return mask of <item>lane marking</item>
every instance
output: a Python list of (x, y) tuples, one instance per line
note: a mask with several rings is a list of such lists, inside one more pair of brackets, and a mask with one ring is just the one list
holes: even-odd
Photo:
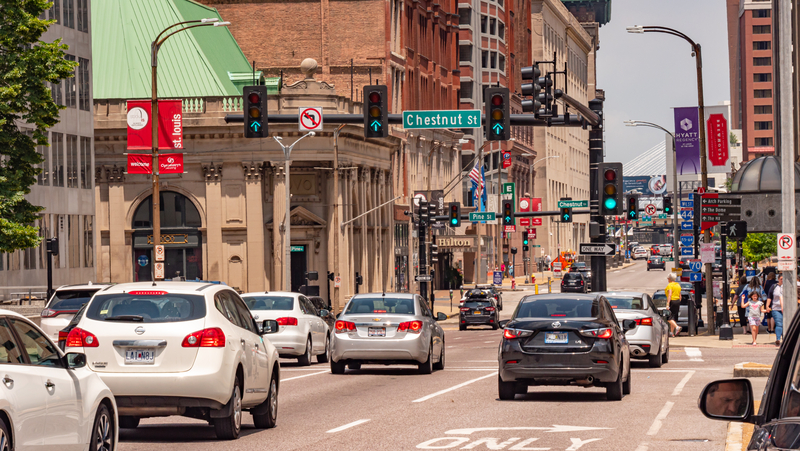
[(321, 374), (328, 374), (331, 372), (327, 370), (325, 371), (317, 372), (315, 373), (307, 374), (286, 379), (282, 379), (281, 382), (284, 382), (297, 379), (313, 376)]
[(549, 427), (486, 427), (468, 428), (454, 429), (446, 431), (445, 434), (462, 435), (469, 435), (476, 432), (499, 431), (528, 431), (539, 430), (550, 433), (563, 432), (595, 431), (602, 430), (610, 430), (614, 428), (598, 427), (587, 427), (564, 425), (554, 425)]
[(649, 446), (650, 445), (646, 442), (642, 442), (636, 449), (635, 451), (647, 451)]
[(495, 343), (495, 341), (485, 341), (484, 344), (490, 344)]
[(729, 424), (725, 451), (739, 451), (742, 449), (743, 431), (743, 423), (734, 422), (730, 422)]
[(648, 436), (652, 436), (656, 435), (661, 428), (663, 420), (665, 420), (671, 409), (674, 405), (674, 402), (668, 401), (659, 413), (649, 429), (647, 433)]
[[(674, 368), (672, 369), (632, 369), (631, 372), (644, 372), (667, 373), (683, 373), (697, 370), (694, 368)], [(727, 368), (714, 367), (710, 368), (703, 368), (703, 371), (722, 371), (726, 370), (728, 371), (731, 369)]]
[(702, 353), (700, 349), (701, 348), (694, 348), (686, 347), (684, 349), (687, 356), (690, 357), (690, 361), (697, 361), (701, 362), (703, 361), (702, 357)]
[(695, 372), (696, 371), (689, 371), (678, 384), (675, 388), (672, 394), (672, 396), (678, 396)]
[(474, 363), (497, 363), (497, 362), (496, 358), (495, 360), (468, 360), (465, 362)]
[(446, 393), (453, 391), (473, 383), (490, 377), (497, 376), (499, 372), (498, 371), (494, 371), (487, 375), (474, 379), (465, 382), (443, 390), (434, 393), (412, 401), (414, 403), (423, 402)]
[(344, 425), (327, 431), (327, 433), (334, 433), (342, 431), (359, 425), (370, 421), (370, 419), (361, 419)]

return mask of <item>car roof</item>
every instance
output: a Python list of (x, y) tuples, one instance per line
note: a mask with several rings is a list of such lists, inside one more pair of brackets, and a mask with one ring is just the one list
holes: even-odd
[(240, 294), (241, 297), (250, 296), (268, 296), (272, 295), (285, 297), (288, 296), (294, 297), (298, 297), (302, 295), (301, 293), (292, 292), (278, 291), (266, 291), (262, 292), (252, 292), (244, 293)]
[(529, 295), (524, 297), (520, 302), (537, 300), (560, 299), (590, 300), (598, 299), (601, 295), (601, 293), (594, 292), (585, 294), (577, 293), (554, 293), (535, 295)]
[(195, 294), (209, 288), (231, 288), (225, 285), (207, 282), (185, 281), (149, 281), (145, 282), (137, 282), (123, 283), (111, 285), (102, 291), (104, 293), (124, 293), (135, 290), (150, 291), (155, 291), (164, 290), (174, 293)]
[(20, 313), (9, 310), (4, 309), (0, 309), (0, 315), (9, 316), (13, 316), (17, 317), (24, 318), (24, 315), (20, 314)]
[(64, 285), (57, 288), (56, 291), (81, 290), (85, 290), (94, 289), (98, 290), (102, 289), (106, 287), (112, 286), (112, 284), (105, 283), (101, 283), (95, 284), (91, 282), (86, 283), (88, 284), (78, 284)]
[(604, 296), (642, 296), (646, 294), (644, 292), (628, 291), (607, 291), (605, 292), (598, 292), (598, 294), (600, 294)]
[(406, 299), (411, 299), (415, 298), (416, 294), (414, 293), (397, 293), (388, 292), (384, 293), (361, 293), (354, 295), (352, 299), (367, 297), (371, 298), (380, 297), (386, 297)]

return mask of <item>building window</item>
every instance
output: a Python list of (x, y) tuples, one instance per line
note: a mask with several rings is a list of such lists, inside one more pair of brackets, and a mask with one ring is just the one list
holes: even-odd
[(764, 147), (769, 147), (773, 146), (773, 138), (771, 137), (766, 138), (764, 137), (756, 137), (755, 140), (755, 146)]
[(488, 68), (489, 64), (489, 52), (485, 50), (483, 51), (482, 52), (482, 68)]
[(67, 148), (66, 146), (67, 154), (66, 163), (67, 167), (66, 171), (67, 181), (67, 188), (78, 188), (78, 137), (74, 135), (67, 135)]
[(459, 45), (459, 62), (472, 62), (473, 47), (472, 45)]
[(63, 23), (66, 27), (75, 29), (74, 6), (74, 0), (64, 0), (64, 12)]
[(771, 48), (771, 41), (754, 41), (753, 44), (753, 50), (770, 50)]
[(771, 82), (772, 80), (772, 74), (770, 73), (757, 73), (753, 74), (753, 81), (756, 82)]
[(80, 137), (81, 177), (81, 188), (86, 189), (92, 189), (92, 157), (91, 138), (85, 137)]
[[(74, 72), (73, 76), (64, 80), (65, 90), (66, 91), (65, 95), (66, 99), (65, 106), (69, 108), (76, 108), (76, 82)], [(75, 55), (66, 55), (65, 58), (69, 61), (76, 61)]]
[(53, 101), (56, 105), (63, 105), (63, 97), (60, 83), (50, 83), (51, 94)]
[(51, 146), (52, 169), (53, 179), (53, 186), (62, 187), (64, 186), (64, 170), (63, 139), (64, 135), (61, 133), (53, 132), (50, 142)]
[(772, 114), (772, 105), (756, 105), (754, 108), (754, 114)]
[(60, 14), (60, 0), (52, 0), (53, 4), (49, 10), (48, 17), (49, 20), (55, 20), (57, 24), (61, 22)]
[(84, 225), (83, 229), (84, 237), (84, 267), (88, 268), (93, 267), (93, 216), (84, 216)]
[(41, 146), (37, 146), (37, 151), (42, 157), (43, 159), (42, 163), (37, 167), (41, 168), (41, 172), (37, 176), (37, 184), (41, 186), (48, 186), (49, 184), (50, 171), (49, 166), (49, 147), (39, 145)]
[(500, 71), (505, 71), (505, 56), (501, 54), (499, 56), (499, 67)]
[(754, 25), (753, 28), (753, 34), (770, 34), (771, 32), (771, 25)]
[(471, 25), (472, 9), (470, 8), (460, 8), (459, 11), (459, 24), (462, 25)]
[(497, 52), (491, 52), (491, 67), (492, 69), (496, 69), (497, 67)]
[(488, 20), (487, 16), (483, 15), (481, 15), (481, 33), (487, 34), (487, 24)]
[(88, 0), (77, 0), (77, 15), (78, 31), (84, 32), (88, 33), (89, 29), (88, 18), (89, 20), (88, 7)]
[(80, 86), (79, 93), (79, 109), (86, 111), (90, 111), (90, 80), (89, 60), (84, 58), (79, 58), (78, 74), (78, 82)]
[(80, 232), (79, 215), (68, 215), (67, 218), (68, 222), (67, 226), (68, 228), (67, 232), (68, 236), (68, 259), (70, 268), (76, 268), (80, 267)]
[(496, 30), (497, 22), (496, 18), (491, 18), (489, 22), (489, 34), (492, 35), (496, 35)]
[(772, 98), (772, 90), (770, 89), (756, 89), (758, 90), (754, 90), (754, 98)]
[(470, 99), (473, 97), (473, 82), (471, 81), (461, 81), (460, 85), (461, 97), (461, 98)]
[(501, 21), (498, 25), (498, 36), (500, 39), (504, 39), (505, 37), (505, 26)]
[(771, 10), (769, 9), (760, 9), (756, 10), (752, 10), (752, 17), (755, 18), (767, 18), (771, 17)]
[(753, 65), (756, 66), (771, 66), (771, 57), (757, 57), (753, 58)]
[(757, 121), (755, 122), (754, 123), (754, 129), (757, 130), (772, 130), (773, 126), (771, 121)]

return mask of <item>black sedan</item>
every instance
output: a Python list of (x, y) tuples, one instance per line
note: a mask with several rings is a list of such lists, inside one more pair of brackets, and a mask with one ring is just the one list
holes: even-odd
[(587, 286), (587, 290), (591, 290), (591, 283), (592, 279), (591, 274), (591, 267), (587, 266), (585, 262), (575, 262), (571, 267), (570, 272), (581, 272), (584, 276), (584, 280)]
[(582, 272), (569, 272), (564, 274), (563, 278), (561, 282), (561, 293), (569, 292), (573, 292), (584, 293), (588, 292), (589, 287)]
[(467, 326), (476, 325), (490, 325), (494, 331), (498, 329), (499, 318), (498, 311), (495, 301), (492, 297), (474, 297), (468, 299), (460, 305), (459, 324), (459, 330), (466, 330)]
[(504, 331), (499, 354), (499, 376), (498, 380), (499, 396), (501, 400), (513, 400), (516, 394), (527, 394), (527, 387), (534, 385), (574, 385), (588, 387), (605, 387), (608, 400), (619, 400), (631, 391), (630, 354), (629, 344), (624, 333), (637, 327), (634, 320), (623, 320), (621, 326), (605, 297), (598, 294), (570, 295), (558, 294), (526, 296), (520, 302), (510, 321), (500, 321)]
[(666, 270), (666, 265), (663, 258), (659, 256), (651, 256), (647, 261), (647, 271), (650, 271), (652, 269), (659, 269)]

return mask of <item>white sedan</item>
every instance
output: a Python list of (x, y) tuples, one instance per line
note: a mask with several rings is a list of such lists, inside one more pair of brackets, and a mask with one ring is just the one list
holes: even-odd
[(255, 319), (259, 321), (267, 319), (276, 320), (279, 327), (278, 332), (268, 338), (277, 349), (282, 358), (297, 358), (300, 365), (310, 365), (311, 356), (316, 354), (316, 358), (319, 363), (327, 363), (329, 358), (330, 328), (321, 318), (329, 313), (325, 310), (319, 311), (307, 297), (299, 293), (287, 292), (254, 292), (242, 294), (242, 298), (246, 303)]
[(202, 282), (141, 282), (116, 285), (95, 295), (85, 309), (83, 316), (67, 337), (66, 350), (86, 353), (89, 369), (97, 373), (113, 392), (119, 406), (120, 427), (135, 428), (143, 417), (179, 415), (205, 420), (214, 425), (217, 437), (221, 439), (237, 439), (241, 430), (242, 411), (250, 411), (256, 428), (270, 428), (276, 425), (279, 376), (278, 354), (274, 346), (261, 335), (277, 331), (277, 322), (269, 320), (257, 324), (239, 295), (228, 286)]
[(647, 251), (642, 247), (638, 247), (634, 249), (633, 254), (633, 258), (636, 259), (641, 259), (639, 258), (647, 259), (648, 255)]
[(0, 372), (0, 410), (4, 415), (0, 417), (0, 450), (4, 451), (14, 449), (18, 451), (46, 449), (110, 451), (116, 449), (118, 434), (117, 407), (113, 394), (97, 375), (85, 368), (86, 358), (84, 354), (72, 353), (64, 355), (36, 325), (17, 313), (0, 309), (0, 364), (2, 368)]

